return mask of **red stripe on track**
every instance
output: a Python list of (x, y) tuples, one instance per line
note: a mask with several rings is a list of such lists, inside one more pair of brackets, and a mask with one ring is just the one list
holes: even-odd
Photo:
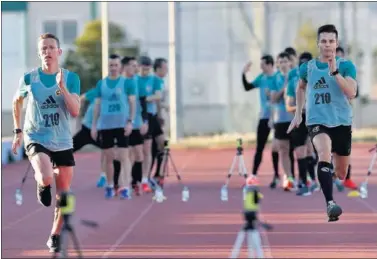
[[(242, 179), (236, 171), (231, 180), (230, 197), (227, 203), (220, 202), (220, 190), (235, 154), (235, 150), (173, 150), (172, 154), (174, 161), (181, 172), (184, 181), (188, 184), (191, 194), (190, 201), (184, 204), (181, 200), (181, 186), (177, 184), (174, 173), (171, 168), (165, 193), (168, 198), (164, 203), (151, 205), (151, 195), (136, 197), (129, 201), (114, 200), (110, 201), (104, 200), (103, 191), (95, 187), (99, 169), (99, 155), (94, 153), (78, 154), (73, 189), (77, 196), (77, 208), (76, 217), (97, 221), (101, 226), (97, 229), (92, 229), (76, 224), (85, 257), (97, 258), (102, 257), (115, 258), (228, 258), (237, 233), (242, 225), (242, 207), (241, 189)], [(281, 189), (271, 190), (262, 186), (264, 197), (261, 217), (275, 227), (272, 232), (264, 233), (263, 244), (267, 256), (291, 258), (373, 258), (377, 253), (375, 242), (375, 227), (377, 223), (377, 176), (373, 171), (369, 188), (369, 198), (365, 200), (351, 199), (346, 196), (347, 192), (339, 193), (335, 190), (336, 201), (342, 206), (344, 213), (338, 222), (327, 223), (326, 210), (322, 193), (317, 193), (308, 197), (297, 197), (292, 193), (285, 193)], [(3, 215), (2, 225), (3, 241), (2, 248), (4, 258), (37, 257), (49, 257), (45, 244), (50, 230), (53, 208), (43, 208), (36, 202), (35, 183), (32, 178), (27, 180), (24, 190), (24, 205), (18, 207), (14, 201), (14, 190), (18, 187), (28, 163), (21, 163), (3, 167)], [(368, 151), (369, 145), (361, 145), (355, 144), (352, 151), (353, 176), (356, 182), (360, 183), (365, 177), (370, 158)], [(270, 151), (266, 149), (260, 169), (260, 182), (267, 187), (272, 177), (272, 168)], [(254, 152), (246, 148), (245, 159), (249, 172)], [(245, 259), (246, 251), (241, 254)]]

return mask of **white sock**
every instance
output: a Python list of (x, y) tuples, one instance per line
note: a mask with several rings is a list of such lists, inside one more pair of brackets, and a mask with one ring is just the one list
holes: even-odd
[(107, 173), (103, 172), (99, 175), (102, 177), (105, 177), (106, 179), (106, 174)]
[(112, 184), (108, 184), (109, 189), (110, 188), (114, 188), (114, 185)]
[(148, 183), (148, 178), (147, 177), (143, 177), (142, 179), (142, 183)]

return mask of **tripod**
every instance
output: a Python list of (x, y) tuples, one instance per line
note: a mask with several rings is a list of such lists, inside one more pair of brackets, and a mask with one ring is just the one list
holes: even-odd
[(267, 230), (272, 230), (273, 227), (269, 224), (260, 222), (257, 218), (257, 212), (258, 214), (260, 200), (262, 196), (259, 190), (256, 186), (246, 186), (245, 188), (246, 192), (244, 202), (244, 213), (245, 224), (243, 228), (238, 232), (237, 237), (232, 250), (230, 258), (238, 258), (243, 243), (246, 237), (247, 238), (248, 258), (263, 258), (264, 256), (262, 247), (260, 234), (257, 227), (260, 226)]
[[(71, 219), (73, 214), (75, 210), (75, 195), (71, 192), (61, 192), (61, 199), (58, 206), (61, 210), (61, 213), (63, 217), (63, 225), (62, 230), (60, 236), (60, 258), (68, 258), (68, 235), (69, 233), (77, 254), (77, 258), (82, 258), (82, 253), (80, 248), (78, 239), (75, 232), (72, 224), (71, 223)], [(57, 258), (57, 254), (55, 252), (52, 258)]]
[(228, 185), (233, 174), (234, 169), (238, 161), (238, 165), (239, 175), (244, 177), (246, 181), (247, 175), (247, 169), (244, 161), (243, 152), (243, 143), (241, 138), (240, 137), (237, 141), (236, 155), (234, 157), (229, 171), (227, 176), (226, 181), (222, 188), (221, 194), (221, 198), (224, 202), (228, 200), (228, 196), (227, 191)]
[(176, 175), (178, 182), (183, 186), (182, 195), (182, 201), (188, 201), (189, 197), (189, 191), (188, 187), (183, 185), (181, 176), (172, 157), (170, 152), (169, 141), (165, 139), (164, 143), (164, 147), (162, 165), (161, 163), (162, 169), (162, 174), (161, 181), (158, 183), (153, 183), (156, 187), (156, 191), (155, 196), (157, 201), (158, 200), (160, 196), (160, 200), (167, 198), (163, 195), (162, 191), (164, 183), (164, 178), (169, 176), (169, 160), (171, 164)]

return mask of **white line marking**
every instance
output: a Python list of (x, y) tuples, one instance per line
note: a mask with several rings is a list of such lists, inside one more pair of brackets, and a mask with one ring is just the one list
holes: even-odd
[(101, 258), (108, 258), (108, 256), (118, 248), (121, 244), (133, 231), (138, 224), (151, 209), (153, 207), (154, 203), (153, 201), (148, 204), (148, 205), (141, 213), (132, 223), (122, 234), (110, 248), (110, 249), (103, 254)]
[[(138, 224), (152, 208), (155, 203), (156, 202), (152, 202), (147, 205), (147, 206), (141, 213), (131, 224), (122, 234), (109, 249), (103, 254), (101, 258), (108, 258), (111, 254), (113, 252), (119, 247), (133, 231)], [(188, 162), (195, 159), (197, 155), (198, 151), (196, 151), (196, 152), (192, 154), (187, 158), (186, 158), (184, 163), (179, 171), (181, 171), (185, 169), (188, 164)]]
[(357, 201), (365, 206), (370, 209), (373, 213), (373, 214), (377, 214), (377, 209), (375, 208), (363, 199), (359, 199), (358, 197)]
[(15, 221), (12, 222), (8, 224), (2, 228), (3, 231), (11, 228), (16, 225), (17, 225), (23, 221), (26, 220), (31, 217), (38, 213), (44, 209), (44, 207), (41, 207), (29, 213)]
[[(2, 230), (6, 230), (10, 229), (20, 223), (26, 220), (42, 211), (46, 207), (39, 207), (20, 218), (10, 223), (3, 227), (2, 226)], [(83, 188), (79, 188), (74, 191), (77, 193), (88, 190), (94, 185), (91, 182), (90, 184), (82, 186), (79, 186)], [(41, 206), (43, 205), (40, 205), (38, 202), (39, 206)], [(52, 196), (54, 196), (53, 193)]]

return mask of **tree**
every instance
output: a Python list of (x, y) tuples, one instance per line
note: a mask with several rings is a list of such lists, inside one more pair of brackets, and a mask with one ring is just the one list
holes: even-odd
[(317, 43), (317, 32), (311, 21), (307, 21), (302, 24), (297, 33), (295, 44), (296, 50), (300, 53), (301, 53), (305, 51), (311, 52), (313, 56), (317, 56), (319, 53)]
[[(80, 76), (81, 86), (81, 92), (83, 93), (95, 86), (98, 80), (102, 79), (102, 69), (101, 28), (101, 20), (96, 20), (87, 23), (82, 34), (75, 41), (75, 50), (69, 50), (64, 62), (64, 66), (71, 71), (75, 72)], [(140, 52), (140, 44), (137, 42), (130, 42), (124, 30), (121, 26), (110, 22), (109, 25), (109, 53), (114, 53), (123, 56), (129, 55), (130, 56), (138, 56)], [(83, 110), (86, 111), (86, 105), (83, 105)]]

